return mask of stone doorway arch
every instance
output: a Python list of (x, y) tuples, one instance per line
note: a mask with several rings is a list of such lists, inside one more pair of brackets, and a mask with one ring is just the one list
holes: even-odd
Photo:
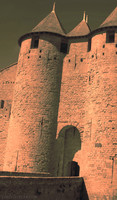
[(78, 176), (79, 174), (80, 168), (77, 162), (73, 161), (74, 156), (76, 152), (78, 152), (81, 148), (81, 141), (80, 134), (77, 128), (73, 126), (65, 126), (60, 132), (58, 138), (56, 142), (56, 146), (57, 166), (56, 170), (57, 176)]

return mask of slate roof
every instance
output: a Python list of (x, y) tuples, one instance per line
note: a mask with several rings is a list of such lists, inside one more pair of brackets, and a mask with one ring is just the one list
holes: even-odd
[(86, 35), (90, 33), (90, 29), (86, 22), (83, 20), (72, 30), (72, 31), (67, 34), (69, 36), (82, 36)]
[(100, 26), (101, 27), (115, 26), (117, 26), (117, 6), (112, 12), (105, 20)]
[(63, 35), (65, 35), (64, 29), (63, 29), (61, 24), (55, 12), (55, 8), (53, 5), (53, 9), (51, 13), (47, 16), (34, 28), (33, 28), (32, 32), (48, 32), (55, 33)]
[(88, 14), (87, 17), (84, 10), (83, 19), (72, 31), (67, 34), (69, 36), (84, 36), (90, 33), (90, 29), (88, 25)]

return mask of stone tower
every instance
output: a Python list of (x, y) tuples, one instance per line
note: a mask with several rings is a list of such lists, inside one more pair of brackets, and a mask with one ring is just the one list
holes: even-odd
[(60, 24), (55, 12), (55, 8), (54, 6), (52, 12), (40, 23), (33, 29), (31, 33), (26, 34), (19, 39), (19, 43), (21, 44), (21, 48), (19, 56), (17, 68), (16, 81), (13, 98), (12, 108), (9, 126), (6, 153), (4, 164), (4, 170), (7, 171), (30, 172), (47, 172), (51, 173), (54, 167), (53, 156), (54, 141), (56, 137), (57, 123), (58, 110), (60, 91), (61, 76), (62, 72), (62, 66), (64, 54), (59, 51), (62, 38), (64, 41), (64, 32)]
[[(62, 174), (62, 165), (66, 167), (66, 162), (73, 161), (78, 163), (80, 167), (80, 176), (84, 178), (89, 196), (89, 199), (117, 199), (117, 145), (116, 122), (117, 117), (116, 102), (116, 79), (117, 57), (117, 6), (103, 23), (95, 30), (90, 33), (87, 24), (84, 20), (74, 28), (71, 32), (67, 34), (68, 39), (69, 53), (64, 59), (63, 68), (61, 88), (59, 109), (58, 116), (58, 127), (57, 131), (58, 141), (60, 141), (59, 147), (58, 158), (59, 174)], [(73, 131), (74, 127), (77, 129), (77, 133)], [(81, 135), (79, 140), (78, 131)], [(79, 144), (81, 138), (81, 149)], [(69, 129), (73, 128), (72, 131)], [(62, 163), (63, 158), (64, 156), (64, 160)]]
[[(7, 76), (10, 80), (10, 75), (13, 74), (15, 85), (11, 88), (4, 85), (4, 90), (0, 89), (1, 107), (1, 114), (6, 116), (6, 111), (9, 112), (8, 118), (3, 117), (4, 123), (7, 122), (2, 128), (4, 132), (9, 134), (4, 140), (4, 150), (2, 156), (6, 150), (4, 161), (1, 161), (0, 166), (3, 166), (3, 171), (37, 173), (37, 172), (48, 173), (52, 176), (64, 177), (77, 176), (83, 177), (86, 187), (88, 195), (90, 200), (108, 199), (112, 200), (117, 198), (117, 148), (116, 121), (117, 117), (116, 112), (116, 79), (117, 57), (117, 6), (113, 11), (100, 26), (95, 30), (91, 31), (88, 24), (88, 18), (84, 11), (83, 19), (73, 30), (66, 34), (55, 12), (55, 3), (52, 12), (37, 25), (31, 32), (24, 35), (18, 40), (21, 47), (17, 65), (9, 67), (9, 72), (0, 72), (4, 77), (3, 84)], [(9, 100), (2, 94), (3, 90), (5, 92), (10, 89), (13, 95), (9, 94)]]

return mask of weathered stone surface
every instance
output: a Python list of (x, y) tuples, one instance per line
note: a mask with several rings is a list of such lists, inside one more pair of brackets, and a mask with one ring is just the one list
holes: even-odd
[(0, 177), (0, 199), (3, 200), (19, 200), (17, 199), (26, 200), (39, 200), (37, 199), (44, 200), (50, 200), (54, 199), (59, 200), (70, 200), (72, 199), (77, 200), (81, 200), (82, 195), (83, 191), (83, 179), (81, 178), (45, 178), (31, 177), (33, 178), (27, 177), (16, 177), (10, 176), (12, 177)]
[[(117, 150), (116, 146), (117, 142), (116, 125), (117, 124), (116, 95), (117, 44), (117, 28), (113, 27), (115, 33), (114, 42), (110, 43), (106, 42), (106, 30), (104, 27), (91, 33), (86, 37), (80, 38), (63, 36), (51, 33), (42, 33), (38, 34), (39, 38), (39, 47), (35, 49), (31, 49), (31, 39), (30, 35), (26, 36), (22, 43), (19, 56), (18, 63), (0, 72), (0, 101), (4, 100), (4, 107), (0, 109), (0, 138), (1, 152), (0, 169), (5, 171), (31, 173), (41, 172), (50, 173), (54, 176), (65, 176), (70, 175), (72, 167), (67, 168), (67, 162), (73, 161), (78, 164), (80, 176), (84, 178), (88, 195), (90, 200), (99, 199), (111, 199), (116, 198), (117, 182)], [(60, 52), (61, 47), (61, 43), (68, 43), (68, 53), (64, 53)], [(91, 50), (88, 49), (88, 44), (90, 38), (91, 40)]]

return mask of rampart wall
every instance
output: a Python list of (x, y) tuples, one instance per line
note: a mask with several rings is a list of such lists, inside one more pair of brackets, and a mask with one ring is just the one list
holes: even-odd
[(83, 180), (82, 178), (69, 178), (71, 177), (63, 178), (53, 178), (43, 177), (45, 178), (40, 177), (36, 177), (10, 176), (11, 177), (5, 176), (7, 177), (0, 177), (0, 189), (1, 187), (0, 194), (0, 198), (4, 200), (16, 200), (20, 199), (25, 200), (31, 199), (29, 200), (39, 200), (37, 199), (43, 200), (44, 198), (44, 200), (48, 199), (49, 200), (53, 199), (60, 200), (69, 200), (73, 199), (75, 200), (79, 200), (83, 197), (86, 196), (86, 192), (84, 187)]
[(13, 65), (7, 68), (0, 71), (0, 104), (1, 106), (1, 101), (3, 101), (3, 108), (0, 107), (0, 159), (0, 169), (1, 171), (3, 166), (3, 162), (5, 151), (6, 143), (8, 134), (8, 130), (9, 120), (11, 112), (11, 108), (13, 95), (13, 90), (15, 83), (15, 76), (17, 68), (17, 64), (13, 64)]

